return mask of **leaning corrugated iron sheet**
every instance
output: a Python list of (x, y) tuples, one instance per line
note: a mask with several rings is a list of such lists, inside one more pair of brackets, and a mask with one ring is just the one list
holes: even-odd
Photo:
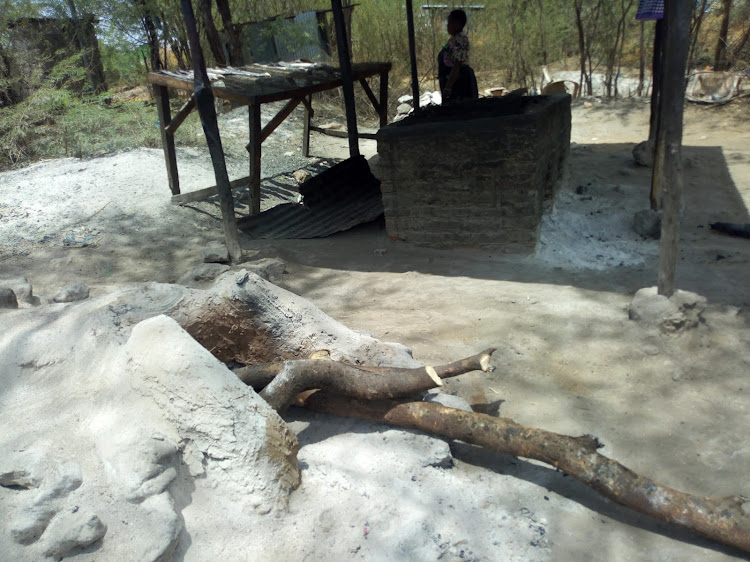
[(383, 208), (379, 181), (373, 176), (364, 157), (360, 156), (343, 161), (306, 182), (300, 188), (303, 204), (291, 203), (281, 204), (257, 215), (238, 219), (238, 227), (252, 238), (273, 239), (301, 239), (327, 236), (373, 220), (383, 213)]

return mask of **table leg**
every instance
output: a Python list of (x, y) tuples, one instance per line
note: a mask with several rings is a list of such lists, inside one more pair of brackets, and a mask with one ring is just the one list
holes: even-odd
[(311, 109), (312, 95), (309, 95), (304, 110), (302, 154), (305, 157), (309, 157), (310, 151), (310, 130), (312, 114)]
[(249, 141), (248, 148), (250, 164), (249, 168), (250, 182), (250, 215), (256, 215), (260, 213), (261, 193), (261, 147), (262, 143), (261, 136), (261, 108), (260, 104), (253, 104), (248, 107), (249, 113)]
[(159, 119), (162, 144), (167, 168), (169, 187), (173, 195), (180, 194), (179, 179), (177, 165), (174, 137), (166, 131), (166, 127), (171, 123), (171, 114), (168, 91), (167, 87), (159, 85), (154, 85), (154, 92)]
[(389, 75), (388, 71), (380, 73), (380, 86), (379, 95), (380, 99), (379, 103), (380, 105), (379, 109), (380, 127), (385, 127), (388, 123), (388, 97)]

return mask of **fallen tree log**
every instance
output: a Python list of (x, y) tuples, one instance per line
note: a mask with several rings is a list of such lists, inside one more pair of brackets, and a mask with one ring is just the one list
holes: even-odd
[(273, 363), (236, 369), (235, 374), (246, 383), (255, 387), (265, 386), (259, 393), (274, 409), (281, 412), (294, 402), (297, 395), (306, 390), (318, 389), (365, 400), (402, 398), (442, 385), (441, 379), (455, 376), (476, 370), (491, 372), (490, 358), (496, 348), (490, 348), (473, 356), (446, 365), (415, 368), (363, 367), (323, 360), (289, 360), (282, 363)]
[(368, 401), (319, 391), (298, 396), (297, 405), (321, 412), (347, 417), (361, 418), (412, 429), (480, 446), (501, 453), (542, 461), (568, 474), (613, 501), (636, 511), (700, 534), (710, 539), (750, 552), (750, 499), (740, 496), (717, 498), (700, 497), (669, 488), (636, 473), (619, 463), (596, 452), (603, 445), (592, 435), (572, 437), (518, 424), (512, 420), (459, 410), (425, 402)]

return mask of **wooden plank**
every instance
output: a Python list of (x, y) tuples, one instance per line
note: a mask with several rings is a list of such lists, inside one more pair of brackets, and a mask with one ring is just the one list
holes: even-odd
[[(261, 104), (301, 97), (342, 87), (343, 81), (341, 73), (337, 70), (332, 74), (325, 77), (315, 77), (312, 83), (299, 85), (289, 81), (295, 75), (288, 72), (282, 88), (279, 82), (275, 83), (268, 82), (263, 86), (263, 80), (269, 81), (273, 79), (246, 79), (235, 84), (229, 84), (225, 82), (225, 86), (212, 86), (212, 91), (216, 97), (233, 101), (245, 105), (249, 105), (256, 102)], [(383, 74), (390, 71), (392, 63), (375, 62), (371, 63), (357, 63), (351, 65), (352, 80), (358, 80)], [(148, 77), (151, 83), (188, 91), (193, 91), (192, 82), (189, 77), (183, 78), (164, 74), (160, 72), (151, 72)], [(242, 68), (265, 70), (260, 66), (251, 66)], [(304, 77), (304, 72), (298, 72), (300, 77)]]
[(261, 142), (265, 141), (268, 137), (294, 110), (298, 105), (302, 102), (303, 98), (294, 98), (287, 103), (261, 131)]
[(406, 0), (407, 24), (408, 38), (410, 59), (411, 81), (414, 110), (419, 110), (419, 100), (420, 96), (419, 92), (418, 73), (416, 56), (415, 37), (413, 10), (413, 5), (412, 0)]
[(180, 193), (179, 180), (174, 139), (172, 135), (167, 133), (167, 128), (171, 122), (171, 111), (169, 103), (169, 96), (167, 87), (159, 85), (154, 85), (154, 92), (160, 125), (161, 138), (167, 170), (169, 188), (173, 195)]
[(344, 96), (345, 110), (346, 115), (350, 157), (359, 156), (360, 153), (358, 144), (357, 129), (357, 122), (354, 93), (353, 84), (353, 75), (351, 65), (350, 53), (343, 10), (341, 0), (331, 0), (335, 26), (343, 92)]
[(665, 47), (663, 57), (663, 80), (661, 92), (659, 127), (656, 144), (664, 147), (664, 161), (662, 177), (662, 197), (663, 205), (658, 284), (658, 293), (669, 298), (674, 293), (676, 264), (678, 256), (680, 214), (684, 181), (681, 155), (683, 124), (686, 67), (688, 54), (691, 13), (690, 3), (683, 0), (665, 0)]
[(389, 70), (386, 70), (380, 74), (380, 110), (379, 114), (380, 120), (380, 128), (385, 127), (388, 123), (388, 102), (389, 98), (388, 94), (389, 82)]
[(195, 97), (191, 96), (187, 102), (179, 109), (169, 124), (165, 129), (167, 134), (173, 135), (180, 126), (195, 107)]
[[(171, 203), (180, 205), (203, 200), (218, 194), (218, 188), (217, 184), (212, 186), (191, 192), (174, 195), (171, 199)], [(232, 190), (236, 189), (244, 185), (249, 184), (251, 179), (249, 175), (241, 178), (231, 181), (229, 185)]]
[(380, 102), (375, 96), (372, 90), (369, 85), (365, 79), (362, 79), (359, 81), (364, 91), (371, 103), (374, 109), (380, 114)]
[[(192, 82), (188, 78), (184, 79), (153, 72), (149, 74), (149, 81), (154, 84), (189, 91), (193, 90)], [(212, 91), (213, 95), (222, 99), (225, 99), (247, 105), (251, 96), (242, 94), (230, 89), (217, 86), (213, 86)]]
[(193, 60), (194, 76), (194, 96), (207, 142), (214, 170), (220, 202), (225, 241), (232, 262), (237, 263), (242, 260), (242, 254), (234, 210), (234, 204), (227, 172), (219, 131), (213, 95), (208, 77), (191, 2), (191, 0), (182, 0), (181, 4)]
[[(310, 131), (314, 131), (322, 134), (339, 138), (349, 138), (349, 135), (347, 131), (338, 130), (334, 129), (326, 129), (316, 126), (310, 125)], [(376, 133), (366, 133), (358, 131), (358, 138), (369, 139), (376, 139)]]
[(250, 215), (256, 215), (260, 213), (261, 193), (261, 134), (261, 105), (256, 103), (249, 107), (249, 134), (250, 142), (248, 146), (250, 161), (249, 174), (251, 179), (250, 190)]

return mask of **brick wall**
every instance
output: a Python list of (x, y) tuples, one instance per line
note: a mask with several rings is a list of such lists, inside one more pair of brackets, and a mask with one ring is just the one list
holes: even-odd
[(538, 241), (542, 213), (551, 207), (555, 192), (562, 180), (566, 166), (570, 139), (570, 95), (551, 96), (488, 98), (451, 106), (428, 108), (422, 113), (381, 129), (377, 136), (379, 158), (378, 167), (388, 236), (422, 245), (438, 247), (479, 246), (506, 252), (523, 253), (534, 252)]

